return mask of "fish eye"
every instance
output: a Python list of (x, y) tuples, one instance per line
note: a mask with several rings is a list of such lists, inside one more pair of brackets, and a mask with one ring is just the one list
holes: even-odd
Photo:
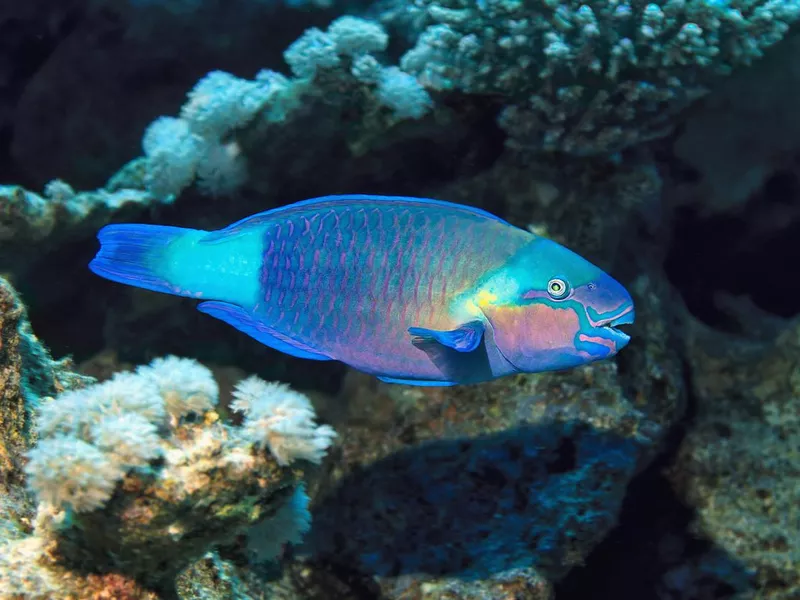
[(553, 278), (548, 282), (547, 289), (548, 294), (555, 300), (563, 299), (568, 295), (570, 291), (568, 283), (564, 280), (560, 278)]

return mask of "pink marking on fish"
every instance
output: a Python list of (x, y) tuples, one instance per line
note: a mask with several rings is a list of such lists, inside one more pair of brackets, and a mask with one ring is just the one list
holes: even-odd
[(401, 304), (400, 316), (399, 321), (403, 327), (410, 326), (408, 322), (408, 313), (409, 305), (406, 301)]
[[(402, 293), (405, 287), (405, 282), (409, 274), (412, 270), (415, 264), (415, 263), (418, 250), (415, 245), (411, 250), (411, 254), (405, 262), (406, 268), (402, 271), (400, 279), (399, 287)], [(414, 298), (416, 298), (416, 289), (417, 285), (412, 285)]]
[[(343, 242), (343, 235), (341, 231), (338, 227), (338, 222), (337, 224), (336, 232), (335, 247), (337, 248), (341, 247)], [(338, 216), (337, 219), (338, 221)]]
[(335, 301), (336, 295), (332, 293), (328, 295), (328, 314), (329, 314), (333, 313), (334, 315), (338, 313), (335, 310)]
[(350, 218), (350, 220), (347, 226), (349, 231), (351, 232), (349, 245), (348, 249), (348, 253), (352, 253), (354, 249), (357, 236), (355, 235), (354, 226), (353, 228), (355, 218), (352, 209), (347, 213)]
[(583, 342), (589, 342), (604, 346), (608, 348), (613, 354), (616, 350), (616, 344), (611, 340), (602, 337), (596, 336), (591, 336), (584, 334), (580, 334), (579, 340)]
[[(365, 232), (366, 236), (365, 243), (365, 248), (372, 248), (372, 233), (371, 228), (368, 227), (368, 223), (366, 211), (362, 211), (364, 212)], [(375, 252), (374, 248), (372, 251)]]

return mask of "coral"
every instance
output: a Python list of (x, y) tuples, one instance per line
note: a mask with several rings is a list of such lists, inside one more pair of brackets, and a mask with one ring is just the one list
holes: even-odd
[(234, 401), (231, 406), (233, 410), (244, 413), (245, 419), (242, 427), (244, 436), (259, 447), (267, 447), (280, 465), (288, 465), (298, 459), (303, 459), (318, 464), (321, 460), (336, 434), (330, 426), (317, 426), (314, 422), (313, 408), (307, 397), (290, 389), (285, 385), (265, 382), (254, 376), (242, 381), (233, 393)]
[(381, 52), (387, 48), (389, 37), (383, 27), (377, 23), (350, 16), (343, 16), (330, 23), (327, 32), (334, 43), (337, 53), (352, 56), (358, 56)]
[(147, 159), (146, 188), (157, 197), (170, 202), (199, 176), (201, 189), (211, 196), (234, 192), (246, 179), (246, 167), (236, 144), (225, 140), (233, 131), (244, 126), (269, 103), (280, 105), (279, 96), (287, 89), (285, 78), (269, 72), (260, 73), (254, 81), (243, 80), (223, 71), (213, 71), (200, 80), (190, 92), (178, 118), (161, 116), (149, 125), (141, 142)]
[(143, 205), (152, 201), (153, 197), (141, 190), (127, 189), (112, 191), (102, 189), (90, 192), (76, 192), (66, 183), (56, 180), (47, 185), (44, 197), (18, 186), (0, 186), (0, 240), (5, 244), (39, 242), (46, 240), (50, 244), (53, 236), (68, 228), (75, 230), (79, 226), (87, 230), (103, 224), (109, 220), (112, 214), (127, 205)]
[[(433, 100), (415, 77), (395, 66), (383, 66), (372, 54), (384, 52), (388, 44), (388, 34), (379, 23), (356, 17), (346, 16), (334, 20), (326, 31), (313, 27), (308, 29), (284, 51), (283, 56), (293, 75), (291, 79), (271, 70), (260, 70), (251, 82), (222, 71), (213, 71), (200, 80), (189, 93), (178, 118), (162, 116), (152, 122), (145, 132), (142, 143), (146, 159), (146, 185), (149, 192), (167, 202), (172, 201), (197, 178), (199, 191), (211, 195), (229, 194), (238, 190), (247, 180), (247, 161), (246, 148), (236, 135), (250, 127), (258, 130), (259, 122), (283, 125), (316, 95), (324, 95), (327, 102), (351, 103), (353, 97), (364, 97), (358, 91), (369, 90), (372, 104), (390, 109), (396, 121), (421, 118), (433, 109)], [(353, 88), (350, 94), (325, 95), (327, 86)]]
[(474, 3), (457, 0), (423, 0), (410, 10), (424, 8), (431, 23), (401, 60), (402, 69), (417, 76), (428, 88), (497, 96), (507, 101), (499, 119), (513, 146), (583, 155), (611, 153), (670, 131), (676, 113), (707, 92), (717, 79), (760, 58), (764, 50), (777, 43), (800, 15), (798, 0), (740, 0), (729, 2), (668, 0), (644, 6), (629, 2), (531, 2), (496, 0)]
[(384, 69), (378, 79), (377, 96), (380, 102), (393, 110), (396, 117), (419, 119), (432, 109), (433, 104), (429, 95), (419, 83), (416, 78), (396, 67), (389, 67)]
[(25, 309), (15, 291), (5, 279), (0, 278), (0, 495), (10, 494), (9, 486), (20, 482), (22, 475), (23, 455), (34, 439), (33, 408), (48, 397), (85, 383), (88, 379), (71, 372), (72, 365), (70, 360), (54, 361), (32, 332)]
[[(306, 396), (252, 377), (240, 382), (233, 393), (247, 403), (247, 414), (243, 427), (223, 423), (216, 411), (219, 389), (210, 371), (195, 361), (168, 356), (99, 384), (66, 393), (41, 406), (43, 428), (39, 442), (29, 453), (28, 484), (40, 501), (38, 521), (34, 537), (12, 541), (0, 553), (0, 596), (28, 593), (27, 586), (36, 585), (52, 597), (92, 597), (79, 590), (80, 573), (90, 573), (102, 578), (114, 574), (138, 589), (173, 595), (176, 575), (211, 549), (253, 529), (259, 536), (270, 535), (270, 540), (257, 539), (261, 554), (272, 544), (271, 559), (283, 542), (297, 542), (309, 527), (308, 498), (299, 479), (302, 473), (298, 461), (320, 462), (335, 435), (331, 427), (315, 425), (313, 412)], [(73, 571), (73, 586), (54, 586), (60, 571)], [(15, 557), (27, 553), (33, 557), (21, 568)], [(12, 578), (3, 576), (12, 568), (20, 571)], [(277, 449), (275, 455), (263, 450), (264, 446)]]
[(259, 112), (264, 111), (266, 119), (281, 120), (293, 104), (288, 80), (280, 74), (265, 70), (258, 73), (254, 81), (245, 80), (222, 71), (212, 71), (199, 81), (189, 93), (178, 118), (162, 116), (152, 122), (145, 132), (142, 143), (146, 159), (145, 185), (152, 194), (167, 201), (171, 201), (193, 182), (196, 176), (200, 179), (200, 189), (210, 195), (219, 195), (233, 192), (247, 180), (246, 165), (237, 144), (228, 140), (234, 131), (247, 125)]
[(320, 69), (337, 67), (340, 63), (340, 59), (337, 53), (337, 46), (332, 37), (317, 28), (310, 28), (285, 51), (284, 57), (292, 72), (297, 77), (303, 79), (311, 79)]
[(99, 448), (74, 437), (58, 436), (41, 441), (29, 454), (30, 461), (27, 466), (28, 482), (41, 501), (57, 506), (67, 505), (79, 512), (93, 511), (101, 507), (107, 502), (124, 473), (121, 467), (108, 458)]
[(280, 553), (285, 543), (299, 544), (311, 526), (311, 515), (308, 509), (310, 499), (306, 493), (305, 486), (301, 483), (295, 489), (291, 497), (271, 518), (267, 519), (256, 525), (248, 532), (248, 547), (253, 562), (264, 562), (274, 560)]
[(696, 535), (709, 539), (739, 563), (748, 574), (749, 585), (742, 589), (742, 581), (722, 579), (743, 594), (758, 592), (758, 598), (781, 600), (797, 598), (800, 593), (800, 513), (797, 500), (800, 494), (800, 357), (800, 323), (795, 319), (785, 323), (777, 339), (761, 341), (716, 332), (699, 323), (691, 323), (687, 338), (694, 390), (698, 404), (697, 416), (670, 471), (670, 477), (683, 499), (698, 512), (692, 527)]

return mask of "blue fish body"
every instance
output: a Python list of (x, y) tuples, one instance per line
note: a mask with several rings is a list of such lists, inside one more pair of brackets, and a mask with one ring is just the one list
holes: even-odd
[(89, 267), (104, 278), (143, 288), (200, 299), (199, 310), (227, 322), (270, 347), (298, 357), (317, 360), (337, 360), (387, 381), (423, 385), (447, 385), (485, 381), (513, 373), (563, 369), (614, 355), (630, 339), (613, 326), (633, 321), (633, 303), (622, 285), (593, 265), (562, 246), (514, 226), (485, 211), (446, 202), (417, 198), (352, 195), (317, 198), (260, 213), (213, 232), (157, 225), (125, 224), (105, 226), (99, 233), (101, 248)]

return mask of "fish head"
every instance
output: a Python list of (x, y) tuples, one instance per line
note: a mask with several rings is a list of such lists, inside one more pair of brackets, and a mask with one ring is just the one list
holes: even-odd
[(579, 255), (551, 240), (537, 238), (513, 256), (505, 265), (486, 280), (478, 291), (478, 305), (492, 327), (495, 344), (504, 357), (520, 372), (533, 372), (565, 369), (612, 357), (629, 343), (630, 337), (616, 327), (634, 323), (634, 302), (624, 286), (602, 270)]

